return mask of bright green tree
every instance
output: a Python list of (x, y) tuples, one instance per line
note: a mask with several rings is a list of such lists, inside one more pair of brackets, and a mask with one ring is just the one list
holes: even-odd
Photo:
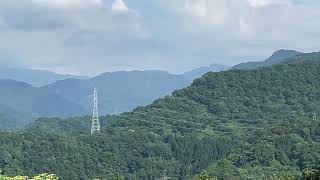
[(308, 170), (308, 169), (304, 171), (303, 176), (304, 176), (304, 180), (320, 180), (320, 167), (316, 170)]
[(113, 180), (123, 180), (124, 178), (117, 173), (113, 175)]
[(195, 180), (218, 180), (218, 178), (214, 176), (209, 175), (207, 171), (202, 171), (201, 174), (196, 176)]
[(46, 174), (40, 174), (31, 178), (30, 178), (27, 176), (20, 176), (12, 177), (2, 176), (1, 174), (0, 179), (1, 180), (56, 180), (60, 179), (55, 175), (53, 174), (49, 174), (45, 173)]

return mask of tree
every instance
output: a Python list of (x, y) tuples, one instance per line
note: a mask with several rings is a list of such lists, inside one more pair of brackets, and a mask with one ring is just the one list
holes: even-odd
[(218, 180), (218, 178), (214, 176), (209, 175), (207, 171), (202, 171), (201, 174), (196, 176), (195, 180)]
[(44, 173), (46, 174), (40, 174), (31, 178), (30, 178), (27, 176), (17, 176), (13, 177), (3, 176), (1, 174), (0, 179), (1, 180), (58, 180), (59, 178), (54, 174), (50, 174)]
[(124, 178), (117, 173), (116, 172), (113, 176), (113, 180), (123, 180)]
[(308, 170), (308, 169), (304, 171), (303, 176), (304, 176), (304, 180), (320, 180), (320, 166), (318, 169), (314, 170)]

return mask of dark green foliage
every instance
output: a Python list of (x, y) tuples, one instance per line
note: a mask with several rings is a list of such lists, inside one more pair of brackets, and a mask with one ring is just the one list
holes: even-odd
[(202, 171), (204, 172), (201, 172), (201, 174), (197, 175), (195, 179), (196, 180), (217, 180), (217, 178), (208, 174), (206, 171)]
[(155, 179), (160, 178), (163, 171), (167, 169), (167, 175), (176, 179), (186, 179), (194, 177), (204, 169), (207, 169), (207, 175), (223, 180), (262, 179), (270, 179), (292, 174), (302, 178), (304, 169), (312, 167), (320, 161), (320, 120), (312, 120), (312, 113), (320, 114), (320, 56), (318, 52), (301, 57), (292, 63), (250, 71), (235, 70), (218, 73), (209, 73), (194, 82), (190, 87), (174, 92), (172, 96), (157, 100), (152, 104), (146, 107), (140, 107), (131, 112), (116, 116), (101, 117), (103, 127), (101, 135), (89, 136), (90, 117), (62, 119), (42, 119), (33, 124), (25, 133), (17, 134), (0, 134), (0, 168), (8, 175), (24, 174), (29, 175), (45, 172), (53, 173), (64, 179), (112, 178), (115, 173), (123, 175), (125, 179)]
[[(173, 169), (169, 172), (172, 177), (179, 178), (183, 178), (192, 173), (188, 171), (187, 165), (184, 159), (180, 160), (172, 149), (174, 145), (175, 140), (165, 143), (161, 137), (153, 133), (141, 130), (127, 130), (115, 128), (107, 128), (103, 134), (94, 136), (84, 134), (68, 136), (64, 135), (40, 133), (28, 133), (11, 135), (3, 133), (0, 137), (0, 168), (8, 175), (16, 175), (21, 174), (30, 175), (42, 172), (47, 172), (56, 174), (63, 179), (79, 179), (102, 178), (112, 177), (116, 172), (120, 172), (128, 179), (154, 179), (160, 177), (163, 170), (169, 167)], [(205, 162), (197, 161), (195, 162), (191, 161), (192, 168), (205, 167), (209, 160), (213, 160), (218, 159), (220, 154), (227, 154), (230, 148), (225, 145), (221, 146), (216, 143), (212, 145), (222, 152), (211, 152), (210, 149), (193, 149), (193, 154), (191, 158), (205, 159), (205, 157), (211, 157)], [(181, 151), (187, 150), (188, 144), (199, 144), (194, 147), (208, 146), (200, 142), (193, 142), (193, 140), (188, 140), (191, 142), (180, 142), (180, 144), (186, 148), (180, 148)]]
[(124, 178), (118, 174), (117, 173), (113, 175), (113, 180), (123, 180)]
[(219, 159), (226, 157), (230, 152), (231, 148), (231, 143), (226, 139), (222, 139), (212, 138), (206, 137), (201, 139), (197, 137), (193, 136), (185, 136), (183, 137), (168, 137), (168, 141), (174, 154), (175, 159), (181, 161), (188, 166), (190, 172), (196, 173), (207, 167), (211, 163)]

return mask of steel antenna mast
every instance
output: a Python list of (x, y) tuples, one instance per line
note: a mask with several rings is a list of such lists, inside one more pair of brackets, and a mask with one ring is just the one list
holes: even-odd
[(96, 88), (94, 88), (93, 101), (93, 113), (92, 120), (91, 131), (91, 135), (98, 133), (100, 133), (101, 132), (99, 119), (98, 108), (98, 101), (97, 92)]

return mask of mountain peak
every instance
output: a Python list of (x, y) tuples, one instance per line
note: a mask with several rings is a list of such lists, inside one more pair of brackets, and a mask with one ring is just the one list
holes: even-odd
[(277, 54), (290, 53), (302, 53), (294, 50), (286, 49), (280, 49), (276, 51), (272, 54)]
[(280, 49), (280, 50), (275, 51), (269, 58), (263, 61), (257, 62), (251, 62), (243, 63), (233, 66), (232, 69), (244, 69), (246, 70), (251, 69), (255, 69), (261, 67), (271, 66), (277, 64), (283, 63), (284, 62), (288, 59), (297, 55), (302, 54), (304, 53), (293, 50)]
[(280, 50), (275, 51), (269, 59), (274, 58), (280, 58), (291, 57), (298, 54), (302, 54), (302, 52), (300, 52), (293, 50), (280, 49)]

